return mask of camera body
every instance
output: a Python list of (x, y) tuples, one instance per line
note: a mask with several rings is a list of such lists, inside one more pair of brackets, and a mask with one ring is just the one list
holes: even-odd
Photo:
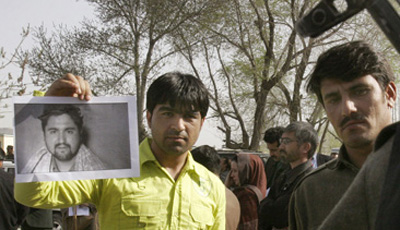
[[(329, 29), (358, 13), (364, 9), (367, 9), (369, 13), (400, 54), (400, 17), (394, 8), (388, 0), (346, 0), (347, 5), (347, 9), (341, 12), (334, 5), (335, 0), (321, 0), (315, 7), (296, 23), (296, 30), (298, 34), (304, 37), (317, 37)], [(400, 0), (396, 2), (400, 4)]]
[(347, 4), (347, 8), (345, 11), (341, 12), (335, 7), (334, 2), (336, 0), (322, 0), (305, 16), (296, 23), (296, 29), (298, 33), (302, 36), (306, 37), (308, 36), (313, 37), (317, 37), (327, 30), (340, 23), (344, 21), (363, 10), (366, 6), (367, 1), (357, 0), (346, 0)]

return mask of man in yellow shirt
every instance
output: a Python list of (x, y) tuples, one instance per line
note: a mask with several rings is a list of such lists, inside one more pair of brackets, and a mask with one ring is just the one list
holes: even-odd
[[(152, 138), (147, 138), (139, 146), (140, 164), (140, 177), (113, 179), (23, 183), (15, 185), (15, 197), (21, 203), (31, 206), (44, 208), (67, 207), (83, 203), (92, 203), (96, 205), (99, 216), (100, 228), (106, 229), (225, 229), (225, 188), (220, 179), (201, 165), (194, 161), (189, 150), (197, 140), (209, 106), (208, 93), (202, 82), (193, 76), (174, 72), (162, 75), (152, 83), (147, 93), (147, 108), (146, 117), (152, 133)], [(87, 100), (91, 99), (91, 92), (89, 84), (80, 77), (68, 74), (51, 85), (46, 95), (51, 96), (72, 96)]]

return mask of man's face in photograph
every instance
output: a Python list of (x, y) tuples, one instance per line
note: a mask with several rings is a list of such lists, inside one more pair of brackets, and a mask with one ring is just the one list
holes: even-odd
[(64, 161), (71, 160), (77, 153), (80, 147), (81, 141), (79, 128), (68, 114), (63, 114), (50, 117), (45, 128), (45, 140), (47, 148), (53, 156), (54, 156), (59, 160)]

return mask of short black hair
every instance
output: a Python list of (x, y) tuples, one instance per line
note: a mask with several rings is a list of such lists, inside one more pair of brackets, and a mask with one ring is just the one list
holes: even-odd
[(273, 143), (277, 142), (279, 147), (280, 143), (280, 139), (283, 133), (284, 129), (284, 127), (278, 126), (276, 127), (270, 128), (266, 130), (263, 140), (267, 143), (273, 144)]
[(287, 126), (284, 130), (285, 133), (289, 133), (294, 132), (297, 140), (299, 144), (306, 143), (310, 143), (311, 147), (308, 153), (308, 159), (310, 159), (314, 154), (316, 150), (318, 141), (318, 137), (317, 133), (311, 124), (307, 122), (297, 121), (293, 122)]
[(220, 157), (217, 152), (214, 148), (207, 145), (203, 145), (201, 146), (194, 148), (196, 149), (191, 150), (191, 152), (195, 161), (201, 164), (206, 167), (209, 171), (216, 173), (214, 174), (219, 174), (221, 170), (220, 161)]
[(83, 121), (83, 117), (79, 108), (75, 106), (68, 104), (45, 104), (44, 107), (42, 115), (38, 117), (41, 121), (42, 125), (42, 130), (44, 131), (50, 117), (53, 116), (58, 116), (64, 114), (68, 114), (77, 126), (80, 132), (82, 131)]
[(191, 74), (185, 74), (178, 72), (171, 72), (163, 75), (156, 79), (150, 86), (147, 92), (147, 102), (146, 106), (148, 111), (152, 114), (156, 105), (168, 103), (172, 108), (176, 108), (180, 111), (199, 111), (203, 119), (208, 112), (209, 104), (208, 91), (202, 82)]
[(391, 81), (394, 81), (394, 74), (388, 62), (381, 53), (376, 52), (369, 44), (363, 41), (352, 41), (329, 49), (318, 58), (317, 62), (308, 82), (307, 89), (310, 92), (315, 93), (320, 103), (324, 105), (321, 93), (321, 82), (325, 79), (337, 79), (346, 82), (350, 82), (357, 78), (369, 75), (373, 76), (379, 84), (383, 92)]

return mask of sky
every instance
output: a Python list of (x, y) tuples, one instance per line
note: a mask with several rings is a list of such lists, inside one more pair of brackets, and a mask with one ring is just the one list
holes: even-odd
[[(43, 25), (50, 31), (55, 26), (61, 24), (67, 25), (68, 27), (79, 26), (80, 22), (87, 18), (93, 17), (93, 9), (86, 1), (64, 0), (0, 0), (0, 29), (1, 33), (0, 40), (0, 45), (9, 55), (13, 51), (21, 40), (22, 28), (29, 25), (31, 28)], [(206, 120), (205, 124), (201, 133), (199, 139), (195, 145), (199, 146), (205, 144), (218, 148), (220, 148), (222, 144), (221, 138), (216, 129), (214, 124)], [(5, 117), (0, 119), (0, 127), (13, 128), (13, 118), (12, 105), (7, 108), (0, 107), (0, 115)], [(24, 42), (22, 47), (27, 48), (31, 47), (34, 41), (30, 35)], [(10, 103), (9, 99), (6, 103)], [(6, 76), (0, 72), (3, 76), (0, 77)]]

